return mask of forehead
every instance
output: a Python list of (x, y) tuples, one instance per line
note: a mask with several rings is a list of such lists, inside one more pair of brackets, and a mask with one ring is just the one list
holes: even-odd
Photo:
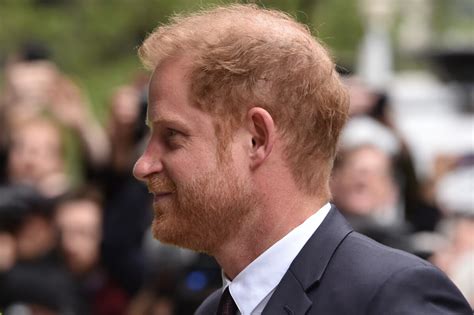
[(199, 129), (207, 127), (212, 127), (212, 117), (192, 104), (190, 94), (189, 63), (184, 59), (170, 59), (159, 65), (154, 71), (151, 78), (149, 88), (149, 96), (147, 118), (147, 123), (151, 128), (164, 122), (171, 122), (183, 124), (190, 128)]
[[(172, 96), (187, 94), (187, 89), (189, 85), (187, 75), (188, 69), (183, 61), (179, 59), (168, 59), (160, 63), (154, 70), (150, 78), (149, 93), (149, 99), (152, 101), (157, 101)], [(177, 87), (182, 91), (175, 91)]]

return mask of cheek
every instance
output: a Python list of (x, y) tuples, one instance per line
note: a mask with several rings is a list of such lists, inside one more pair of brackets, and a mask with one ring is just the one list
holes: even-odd
[(187, 156), (177, 154), (173, 156), (163, 159), (164, 173), (171, 180), (176, 183), (188, 183), (196, 179), (200, 178), (206, 174), (215, 172), (216, 168), (216, 162), (214, 156), (212, 159), (207, 156), (203, 156), (198, 154), (192, 155), (191, 154)]
[(245, 169), (249, 165), (249, 161), (245, 158), (247, 157), (245, 149), (243, 146), (231, 145), (225, 150), (219, 154), (225, 159), (219, 163), (225, 167), (229, 167), (230, 166), (233, 168), (241, 170)]

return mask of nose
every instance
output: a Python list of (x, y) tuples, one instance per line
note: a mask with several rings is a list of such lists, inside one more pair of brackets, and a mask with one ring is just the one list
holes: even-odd
[(133, 174), (135, 178), (142, 181), (146, 181), (148, 177), (152, 174), (161, 172), (163, 170), (163, 166), (161, 161), (158, 152), (154, 152), (148, 147), (143, 154), (139, 157), (134, 166), (133, 170)]

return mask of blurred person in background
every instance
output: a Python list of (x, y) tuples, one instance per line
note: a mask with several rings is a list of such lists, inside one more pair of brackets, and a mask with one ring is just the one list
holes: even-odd
[[(376, 142), (392, 155), (394, 167), (395, 176), (400, 192), (400, 199), (404, 216), (415, 231), (432, 231), (435, 227), (437, 222), (440, 218), (440, 214), (439, 209), (424, 195), (425, 183), (421, 182), (416, 173), (415, 167), (412, 155), (405, 139), (398, 129), (392, 116), (392, 111), (388, 95), (383, 91), (377, 91), (365, 84), (359, 77), (353, 75), (347, 76), (344, 80), (349, 92), (350, 102), (349, 112), (352, 120), (356, 121), (360, 120), (367, 124), (367, 129), (370, 134), (371, 142)], [(381, 135), (388, 133), (392, 139), (387, 141), (387, 137), (380, 139), (376, 139)], [(369, 125), (379, 124), (379, 126), (375, 128)], [(389, 144), (395, 140), (395, 147)], [(387, 150), (387, 145), (392, 146), (392, 148)], [(352, 123), (350, 120), (348, 126)], [(382, 133), (373, 133), (378, 131)]]
[(1, 104), (2, 109), (16, 104), (34, 112), (49, 103), (50, 97), (54, 93), (55, 83), (59, 75), (59, 71), (56, 65), (50, 60), (47, 53), (42, 54), (32, 51), (29, 46), (26, 51), (20, 51), (19, 55), (10, 57), (5, 68), (5, 81)]
[(23, 184), (33, 186), (46, 196), (51, 197), (56, 197), (66, 192), (71, 186), (70, 179), (66, 171), (65, 158), (65, 145), (60, 126), (51, 119), (45, 116), (30, 116), (26, 118), (21, 117), (10, 122), (9, 126), (7, 148), (7, 182), (14, 184)]
[(399, 219), (397, 217), (397, 204), (399, 195), (398, 188), (395, 182), (393, 171), (392, 162), (389, 156), (382, 150), (372, 145), (362, 145), (357, 147), (341, 151), (333, 169), (334, 170), (332, 192), (336, 205), (349, 216), (353, 215), (358, 216), (366, 216), (383, 224), (388, 225)]
[[(77, 314), (79, 304), (72, 280), (69, 273), (64, 267), (58, 255), (57, 246), (58, 235), (52, 220), (52, 205), (42, 195), (31, 187), (25, 186), (8, 186), (0, 188), (0, 214), (4, 220), (2, 225), (8, 225), (9, 244), (14, 243), (13, 257), (9, 257), (9, 265), (0, 272), (0, 307), (7, 314), (24, 314), (24, 312), (31, 312), (31, 314)], [(0, 257), (3, 267), (5, 267), (5, 257)], [(1, 245), (5, 248), (4, 239)], [(0, 234), (5, 234), (4, 230)]]
[[(80, 151), (88, 162), (97, 165), (104, 165), (109, 157), (109, 144), (104, 130), (98, 123), (91, 111), (84, 95), (77, 85), (60, 71), (47, 54), (38, 53), (37, 48), (28, 47), (9, 60), (5, 69), (5, 86), (0, 106), (1, 126), (0, 135), (2, 182), (9, 185), (23, 184), (38, 191), (36, 194), (51, 201), (68, 193), (72, 186), (71, 178), (66, 165), (66, 147), (64, 133), (71, 130), (79, 141)], [(25, 290), (24, 286), (26, 278), (38, 279), (43, 272), (45, 276), (51, 273), (51, 278), (59, 277), (64, 280), (65, 286), (74, 288), (69, 272), (59, 259), (57, 251), (58, 232), (52, 220), (52, 211), (40, 211), (43, 207), (29, 207), (21, 217), (21, 224), (17, 225), (13, 234), (15, 250), (11, 252), (11, 238), (2, 237), (2, 247), (6, 253), (11, 253), (11, 260), (15, 259), (15, 265), (5, 259), (4, 269), (10, 268), (5, 281), (10, 300), (17, 299), (18, 294)], [(55, 286), (47, 281), (31, 290), (31, 295), (54, 290)], [(74, 312), (80, 312), (74, 291), (68, 303)], [(14, 282), (19, 284), (13, 291), (9, 289)], [(55, 301), (54, 294), (49, 299)]]
[(344, 76), (344, 82), (348, 89), (350, 101), (349, 112), (351, 118), (342, 135), (342, 146), (346, 146), (344, 138), (349, 138), (350, 145), (368, 143), (376, 144), (392, 156), (394, 175), (399, 192), (401, 212), (403, 216), (410, 224), (414, 230), (433, 230), (439, 217), (439, 210), (427, 203), (422, 193), (422, 186), (417, 176), (412, 156), (405, 140), (393, 120), (389, 98), (385, 92), (376, 90), (370, 87), (360, 78), (354, 75)]
[[(24, 115), (35, 115), (42, 110), (42, 106), (47, 103), (54, 82), (57, 75), (57, 68), (49, 59), (50, 55), (48, 50), (42, 45), (35, 44), (29, 45), (25, 45), (15, 56), (9, 56), (5, 65), (3, 76), (4, 80), (2, 90), (0, 94), (0, 151), (5, 151), (6, 132), (8, 131), (10, 111), (18, 110)], [(5, 158), (1, 166), (1, 171), (5, 172)]]
[(339, 152), (334, 165), (331, 183), (331, 190), (333, 197), (333, 202), (341, 211), (358, 232), (365, 234), (384, 244), (401, 249), (410, 251), (408, 239), (409, 228), (404, 221), (400, 201), (399, 188), (394, 174), (395, 170), (391, 156), (380, 148), (370, 144), (362, 145), (351, 148), (343, 149)]
[(56, 230), (52, 221), (52, 201), (44, 197), (41, 193), (31, 186), (19, 185), (10, 185), (3, 188), (1, 192), (3, 207), (6, 211), (11, 213), (14, 211), (17, 218), (16, 223), (13, 230), (15, 239), (16, 249), (16, 261), (25, 264), (55, 264), (58, 262), (57, 249), (57, 243), (58, 235)]
[(49, 56), (48, 50), (41, 45), (33, 44), (23, 48), (16, 56), (10, 56), (6, 64), (4, 71), (4, 85), (0, 97), (0, 181), (4, 182), (6, 177), (6, 162), (7, 158), (6, 147), (7, 135), (10, 124), (9, 117), (13, 114), (9, 113), (16, 110), (19, 111), (24, 115), (35, 115), (41, 111), (42, 105), (47, 103), (57, 72), (56, 66), (48, 60)]
[(86, 159), (91, 163), (103, 165), (108, 159), (110, 152), (109, 144), (104, 130), (92, 113), (87, 100), (78, 86), (58, 69), (56, 65), (49, 59), (49, 55), (36, 46), (26, 46), (18, 55), (10, 58), (5, 68), (5, 80), (4, 89), (0, 103), (1, 128), (0, 133), (0, 145), (5, 152), (5, 135), (9, 133), (9, 128), (12, 124), (12, 120), (18, 119), (18, 117), (26, 118), (47, 112), (64, 127), (70, 129), (77, 137)]
[(60, 233), (60, 252), (67, 268), (74, 278), (81, 301), (80, 314), (113, 315), (123, 314), (129, 299), (125, 291), (112, 280), (107, 271), (102, 265), (100, 252), (102, 237), (102, 208), (99, 193), (89, 189), (78, 189), (62, 197), (57, 203), (55, 209), (55, 221)]

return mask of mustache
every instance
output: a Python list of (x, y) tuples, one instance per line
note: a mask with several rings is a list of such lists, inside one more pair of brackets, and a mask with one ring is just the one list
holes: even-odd
[(168, 177), (161, 175), (153, 175), (148, 179), (147, 184), (148, 190), (150, 193), (171, 192), (175, 192), (176, 190), (176, 186)]

